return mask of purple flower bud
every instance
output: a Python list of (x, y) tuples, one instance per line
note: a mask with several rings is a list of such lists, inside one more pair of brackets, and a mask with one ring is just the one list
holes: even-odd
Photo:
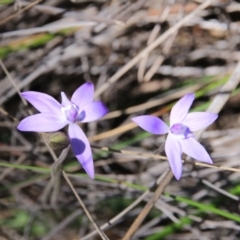
[(70, 143), (69, 138), (65, 133), (61, 132), (55, 132), (53, 133), (44, 133), (45, 136), (48, 143), (52, 148), (52, 149), (57, 150), (62, 150), (66, 148)]

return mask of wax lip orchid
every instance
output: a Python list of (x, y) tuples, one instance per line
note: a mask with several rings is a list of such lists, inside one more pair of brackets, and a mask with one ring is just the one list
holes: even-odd
[(133, 121), (139, 126), (145, 130), (153, 134), (164, 134), (168, 133), (165, 145), (165, 151), (169, 161), (170, 166), (176, 179), (179, 180), (181, 176), (182, 172), (182, 162), (181, 158), (182, 152), (197, 160), (211, 164), (213, 163), (209, 155), (206, 151), (204, 147), (194, 138), (193, 132), (201, 129), (206, 127), (212, 123), (217, 119), (218, 115), (213, 113), (205, 112), (198, 112), (188, 113), (189, 110), (195, 98), (194, 94), (187, 94), (178, 101), (174, 106), (171, 111), (170, 116), (170, 128), (163, 121), (158, 118), (154, 116), (150, 116), (146, 115), (132, 118)]
[(89, 142), (83, 131), (75, 122), (90, 122), (98, 119), (104, 116), (108, 111), (107, 107), (100, 101), (93, 101), (94, 91), (94, 87), (92, 83), (85, 83), (74, 92), (70, 101), (66, 96), (64, 92), (61, 92), (62, 101), (61, 104), (52, 97), (46, 94), (32, 91), (24, 92), (20, 94), (35, 107), (40, 113), (24, 118), (17, 127), (21, 131), (46, 132), (54, 132), (59, 130), (68, 125), (68, 132), (73, 152), (87, 173), (92, 178), (94, 178), (94, 168), (92, 154)]

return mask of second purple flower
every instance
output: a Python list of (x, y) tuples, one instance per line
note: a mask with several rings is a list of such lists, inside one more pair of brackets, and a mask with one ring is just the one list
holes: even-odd
[(42, 93), (31, 91), (23, 92), (21, 95), (35, 107), (40, 113), (27, 117), (20, 122), (17, 128), (22, 131), (45, 132), (54, 132), (59, 130), (68, 125), (68, 133), (73, 151), (76, 157), (79, 161), (84, 169), (91, 178), (94, 178), (94, 168), (91, 148), (88, 140), (81, 128), (75, 122), (90, 122), (98, 119), (104, 116), (108, 111), (107, 107), (100, 101), (93, 101), (94, 91), (94, 87), (92, 83), (85, 83), (74, 92), (70, 101), (66, 96), (64, 92), (61, 92), (62, 101), (61, 104), (49, 95)]
[(212, 161), (209, 155), (206, 151), (204, 147), (194, 138), (193, 132), (201, 129), (206, 127), (212, 123), (217, 119), (218, 115), (216, 114), (205, 112), (198, 112), (188, 113), (189, 110), (195, 98), (194, 94), (187, 94), (178, 101), (174, 106), (171, 111), (170, 116), (170, 127), (167, 126), (163, 121), (158, 118), (154, 116), (141, 116), (132, 118), (133, 121), (139, 126), (145, 130), (153, 134), (164, 134), (168, 133), (165, 145), (165, 149), (169, 162), (171, 168), (175, 177), (179, 180), (181, 176), (182, 172), (182, 161), (181, 156), (183, 152), (195, 159), (207, 163), (212, 164)]

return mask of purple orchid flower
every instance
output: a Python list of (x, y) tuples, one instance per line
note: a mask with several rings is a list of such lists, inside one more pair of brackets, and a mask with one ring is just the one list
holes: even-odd
[(61, 104), (52, 97), (47, 94), (31, 91), (24, 92), (20, 94), (35, 107), (40, 113), (24, 118), (17, 127), (19, 131), (48, 132), (54, 132), (59, 130), (68, 125), (68, 132), (73, 152), (87, 173), (92, 178), (94, 178), (94, 168), (92, 154), (89, 142), (83, 131), (75, 122), (90, 122), (99, 119), (109, 112), (105, 105), (99, 101), (93, 101), (94, 91), (94, 87), (92, 83), (85, 83), (74, 92), (70, 102), (63, 91), (61, 92), (62, 102)]
[(133, 121), (139, 126), (145, 130), (153, 134), (164, 134), (168, 133), (165, 145), (165, 149), (168, 160), (169, 160), (170, 166), (176, 179), (179, 180), (181, 176), (182, 172), (182, 162), (181, 158), (182, 152), (197, 160), (211, 164), (213, 163), (209, 155), (206, 151), (204, 147), (194, 138), (193, 132), (201, 129), (206, 127), (212, 123), (217, 119), (218, 115), (216, 114), (205, 112), (198, 112), (188, 113), (189, 110), (195, 97), (194, 94), (187, 94), (178, 101), (173, 107), (170, 114), (170, 127), (167, 126), (163, 121), (156, 117), (147, 115), (132, 118)]

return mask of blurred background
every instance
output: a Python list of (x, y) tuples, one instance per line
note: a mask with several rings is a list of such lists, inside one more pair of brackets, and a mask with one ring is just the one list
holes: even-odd
[[(50, 168), (54, 161), (39, 134), (20, 132), (15, 129), (19, 121), (29, 115), (29, 108), (34, 113), (38, 112), (29, 104), (25, 106), (17, 92), (29, 90), (44, 92), (60, 100), (60, 92), (64, 91), (69, 97), (83, 83), (89, 81), (95, 84), (95, 99), (103, 101), (109, 108), (109, 114), (99, 121), (81, 125), (93, 146), (96, 176), (94, 180), (90, 179), (81, 168), (71, 151), (63, 162), (63, 168), (68, 175), (77, 193), (81, 198), (98, 226), (105, 225), (105, 234), (112, 240), (122, 239), (134, 220), (152, 196), (154, 191), (147, 193), (136, 207), (132, 205), (168, 168), (168, 162), (148, 156), (139, 156), (138, 152), (165, 155), (164, 150), (165, 136), (150, 135), (131, 122), (131, 117), (146, 114), (153, 114), (168, 122), (170, 109), (179, 98), (190, 92), (195, 93), (196, 99), (192, 107), (192, 111), (206, 111), (214, 99), (219, 98), (217, 105), (221, 106), (222, 97), (230, 95), (229, 100), (220, 107), (220, 118), (202, 134), (201, 142), (210, 154), (216, 167), (196, 166), (193, 159), (184, 164), (183, 174), (180, 181), (173, 179), (153, 207), (132, 239), (156, 240), (160, 239), (177, 240), (213, 239), (226, 240), (240, 239), (240, 215), (239, 210), (240, 176), (239, 172), (240, 162), (240, 89), (238, 85), (240, 74), (238, 63), (240, 59), (240, 1), (176, 0), (91, 0), (39, 0), (35, 1), (13, 0), (0, 0), (0, 180), (0, 240), (55, 240), (102, 239), (98, 234), (91, 234), (96, 230), (84, 212), (62, 175), (57, 174), (53, 185), (51, 181)], [(133, 206), (131, 210), (113, 220), (108, 227), (108, 222), (129, 206)], [(229, 79), (233, 79), (237, 85), (221, 91)], [(101, 146), (130, 152), (102, 151)], [(63, 148), (53, 146), (57, 157)], [(229, 167), (221, 170), (217, 166)], [(190, 13), (192, 18), (186, 18)]]

